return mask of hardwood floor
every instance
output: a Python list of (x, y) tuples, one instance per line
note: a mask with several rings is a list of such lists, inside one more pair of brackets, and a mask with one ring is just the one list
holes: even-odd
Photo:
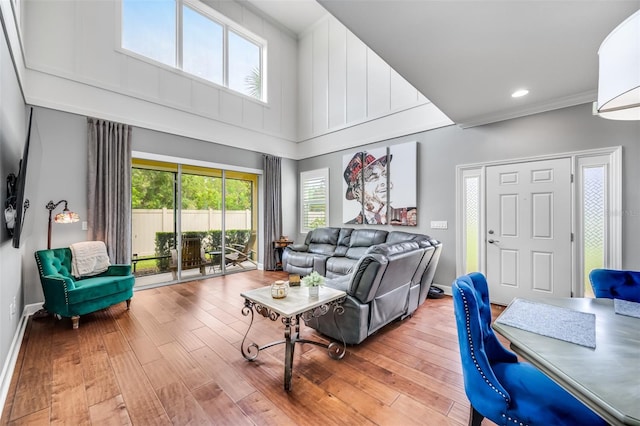
[[(469, 405), (465, 397), (451, 297), (428, 299), (411, 318), (390, 324), (358, 346), (349, 346), (345, 357), (338, 361), (329, 358), (325, 349), (312, 345), (297, 345), (294, 360), (292, 392), (283, 391), (283, 370), (284, 346), (280, 345), (262, 351), (254, 362), (245, 361), (239, 349), (250, 319), (242, 315), (241, 291), (266, 285), (285, 275), (277, 272), (252, 271), (238, 274), (135, 292), (129, 312), (123, 303), (99, 312), (81, 317), (79, 330), (72, 330), (69, 318), (58, 321), (51, 317), (29, 320), (0, 424), (147, 425), (153, 424), (280, 425), (349, 424), (366, 425), (467, 425)], [(261, 344), (282, 338), (283, 323), (256, 316), (249, 338)], [(321, 335), (303, 325), (300, 332), (305, 338), (324, 339)]]

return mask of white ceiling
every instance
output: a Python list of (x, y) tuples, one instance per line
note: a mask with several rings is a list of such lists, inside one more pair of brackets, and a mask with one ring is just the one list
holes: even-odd
[(301, 34), (320, 19), (328, 13), (319, 3), (314, 0), (246, 0), (251, 4), (290, 30), (297, 35)]
[[(640, 0), (520, 0), (506, 1), (462, 0), (442, 1), (420, 0), (320, 0), (320, 4), (340, 21), (456, 123), (466, 127), (593, 101), (597, 92), (598, 59), (597, 52), (600, 44), (611, 30), (640, 7)], [(313, 0), (251, 0), (252, 3), (298, 34), (322, 16), (322, 10), (312, 5)], [(516, 99), (510, 97), (511, 93), (520, 88), (528, 88), (529, 95)]]

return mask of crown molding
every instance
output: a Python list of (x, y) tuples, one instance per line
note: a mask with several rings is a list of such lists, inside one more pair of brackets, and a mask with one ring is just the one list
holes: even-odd
[(524, 108), (516, 108), (473, 117), (455, 124), (464, 129), (521, 117), (559, 109), (593, 102), (597, 97), (597, 90), (591, 90), (585, 92), (554, 99), (548, 102), (544, 102), (536, 104), (530, 105)]

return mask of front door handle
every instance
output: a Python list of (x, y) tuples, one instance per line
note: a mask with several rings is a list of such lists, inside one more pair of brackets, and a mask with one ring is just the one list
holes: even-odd
[(488, 243), (492, 244), (497, 243), (500, 241), (498, 240), (489, 239), (488, 242)]

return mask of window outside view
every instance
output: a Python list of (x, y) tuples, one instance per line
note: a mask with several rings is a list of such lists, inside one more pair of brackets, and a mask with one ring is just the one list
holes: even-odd
[(207, 18), (188, 7), (183, 6), (183, 70), (187, 72), (220, 85), (224, 84), (223, 75), (223, 26)]
[[(134, 273), (137, 277), (136, 286), (253, 269), (257, 267), (257, 246), (255, 238), (257, 228), (256, 197), (257, 176), (249, 174), (187, 166), (182, 166), (181, 178), (178, 183), (177, 165), (167, 165), (163, 170), (134, 167), (132, 171), (132, 245)], [(177, 244), (179, 232), (182, 243), (180, 251)], [(181, 201), (176, 204), (177, 194), (181, 194)]]
[(151, 1), (131, 0), (122, 0), (122, 39), (121, 43), (123, 48), (167, 65), (176, 67), (176, 17), (175, 0), (155, 0)]
[(252, 97), (260, 99), (262, 97), (260, 59), (260, 47), (243, 37), (233, 32), (229, 32), (229, 65), (230, 69), (229, 78), (229, 88)]
[[(226, 19), (201, 3), (181, 0), (122, 0), (122, 20), (121, 43), (122, 48), (166, 65), (183, 70), (185, 72), (250, 97), (264, 101), (265, 94), (263, 88), (264, 70), (262, 65), (264, 45), (244, 35), (245, 30), (236, 25), (232, 26), (224, 23)], [(176, 27), (177, 10), (181, 11), (180, 27)], [(228, 60), (225, 62), (225, 42)], [(201, 12), (208, 9), (209, 13)], [(177, 36), (181, 30), (181, 37)]]

